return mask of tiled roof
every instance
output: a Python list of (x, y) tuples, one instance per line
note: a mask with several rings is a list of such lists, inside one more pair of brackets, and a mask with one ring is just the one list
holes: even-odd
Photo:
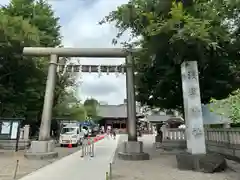
[[(102, 117), (109, 118), (118, 118), (116, 117), (121, 118), (126, 118), (127, 116), (127, 108), (126, 104), (122, 104), (120, 105), (100, 105), (98, 108), (98, 115)], [(136, 112), (138, 113), (139, 112), (139, 108), (136, 108)]]
[(148, 116), (147, 117), (148, 121), (153, 122), (153, 123), (156, 122), (161, 122), (162, 121), (163, 122), (168, 120), (173, 117), (169, 115), (150, 115)]
[[(211, 107), (211, 105), (202, 105), (202, 109), (203, 123), (206, 124), (220, 124), (229, 123), (232, 121), (228, 118), (223, 116), (216, 113), (210, 111)], [(148, 115), (147, 117), (148, 121), (155, 123), (162, 121), (166, 121), (170, 119), (173, 119), (174, 117), (174, 116), (164, 115)], [(228, 111), (226, 110), (221, 110), (226, 112)], [(177, 117), (175, 117), (175, 118), (179, 118)]]

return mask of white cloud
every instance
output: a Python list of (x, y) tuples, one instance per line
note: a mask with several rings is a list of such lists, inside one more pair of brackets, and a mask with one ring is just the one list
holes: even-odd
[(5, 5), (9, 3), (9, 0), (0, 0), (0, 5)]
[[(61, 32), (63, 37), (63, 42), (64, 46), (69, 47), (75, 47), (82, 48), (80, 47), (93, 48), (103, 48), (101, 47), (109, 48), (113, 47), (112, 43), (112, 39), (116, 36), (117, 31), (113, 25), (98, 25), (98, 22), (111, 11), (116, 9), (120, 5), (127, 2), (129, 0), (49, 0), (57, 16), (61, 17), (60, 18), (60, 22), (62, 26)], [(125, 75), (120, 75), (117, 79), (114, 74), (109, 75), (105, 75), (99, 78), (96, 74), (87, 74), (87, 73), (82, 76), (83, 78), (83, 82), (78, 91), (79, 97), (84, 100), (89, 97), (93, 97), (101, 101), (106, 101), (110, 104), (117, 104), (122, 103), (126, 95)], [(122, 64), (124, 61), (124, 59), (112, 59), (94, 58), (80, 58), (81, 64)], [(0, 0), (0, 4), (6, 4), (8, 0)], [(128, 39), (127, 33), (122, 39)]]
[[(68, 6), (68, 10), (65, 8), (64, 15), (69, 11), (73, 12), (69, 14), (71, 17), (70, 21), (63, 26), (62, 31), (64, 45), (68, 47), (73, 47), (100, 48), (102, 47), (109, 48), (113, 47), (112, 43), (112, 39), (116, 36), (117, 31), (113, 25), (104, 25), (102, 26), (98, 25), (98, 22), (111, 11), (116, 9), (118, 5), (120, 5), (127, 2), (127, 0), (118, 0), (114, 1), (110, 0), (96, 0), (86, 6), (86, 1), (78, 1), (78, 7), (80, 8), (76, 9), (76, 5), (73, 7)], [(93, 97), (101, 101), (106, 101), (110, 104), (117, 104), (122, 103), (126, 95), (125, 75), (120, 75), (117, 79), (114, 74), (110, 75), (105, 75), (99, 78), (98, 78), (96, 74), (83, 74), (83, 83), (79, 89), (79, 96), (83, 99), (89, 97)], [(120, 64), (125, 61), (122, 59), (109, 59), (81, 58), (81, 64)], [(59, 2), (57, 7), (61, 10), (65, 3), (63, 2)], [(127, 39), (129, 37), (127, 35), (123, 38)], [(62, 13), (60, 13), (60, 17), (62, 18)]]

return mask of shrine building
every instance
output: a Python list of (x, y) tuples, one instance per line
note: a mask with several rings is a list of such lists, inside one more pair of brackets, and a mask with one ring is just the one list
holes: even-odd
[[(99, 105), (98, 110), (98, 116), (102, 118), (99, 121), (100, 126), (104, 126), (106, 130), (107, 126), (110, 126), (115, 129), (118, 129), (119, 132), (126, 132), (127, 128), (127, 105), (125, 102), (124, 104), (116, 105)], [(139, 113), (140, 111), (140, 109), (137, 105), (136, 110), (136, 116), (137, 120), (143, 117), (143, 115)]]

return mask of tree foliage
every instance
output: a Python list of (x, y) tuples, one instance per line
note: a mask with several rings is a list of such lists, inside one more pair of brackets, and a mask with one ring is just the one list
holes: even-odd
[[(55, 17), (53, 9), (46, 1), (42, 0), (35, 1), (33, 0), (11, 0), (9, 4), (0, 9), (0, 34), (0, 55), (1, 59), (0, 66), (0, 100), (1, 104), (0, 111), (0, 116), (11, 117), (21, 116), (26, 118), (26, 123), (39, 124), (42, 111), (48, 67), (49, 62), (49, 58), (40, 58), (26, 57), (22, 55), (22, 51), (23, 47), (30, 46), (55, 47), (61, 45), (61, 40), (59, 18)], [(67, 93), (65, 88), (75, 85), (75, 77), (68, 74), (61, 75), (58, 73), (57, 80), (54, 101), (54, 106), (62, 102)]]
[(216, 113), (227, 117), (231, 119), (233, 123), (240, 123), (240, 89), (238, 89), (228, 96), (228, 98), (222, 100), (218, 100), (212, 99), (211, 101), (213, 105), (211, 110)]
[(10, 115), (10, 116), (21, 113), (25, 110), (24, 101), (26, 99), (26, 95), (23, 91), (28, 92), (30, 87), (26, 88), (26, 83), (30, 84), (35, 83), (33, 78), (29, 78), (35, 73), (36, 79), (41, 74), (37, 68), (36, 69), (37, 64), (33, 59), (27, 58), (23, 58), (21, 55), (22, 49), (24, 45), (38, 45), (40, 40), (39, 35), (39, 30), (35, 27), (30, 24), (28, 20), (24, 20), (23, 17), (17, 16), (10, 16), (2, 11), (0, 12), (1, 16), (0, 21), (1, 40), (0, 55), (1, 59), (0, 66), (0, 94), (1, 104), (0, 115)]
[(82, 104), (75, 104), (75, 105), (71, 107), (70, 112), (70, 116), (71, 118), (79, 121), (83, 121), (86, 120), (87, 114), (85, 108)]
[(240, 48), (240, 22), (239, 17), (240, 5), (240, 1), (231, 1), (217, 0), (213, 1), (203, 0), (192, 0), (180, 1), (152, 0), (131, 0), (127, 3), (120, 6), (103, 19), (99, 24), (115, 22), (120, 34), (112, 42), (117, 43), (124, 32), (131, 32), (131, 41), (121, 42), (127, 47), (141, 47), (141, 51), (135, 53), (136, 81), (137, 99), (140, 103), (167, 109), (181, 109), (183, 105), (181, 77), (180, 66), (183, 61), (198, 61), (202, 103), (208, 103), (212, 97), (216, 99), (223, 99), (239, 87), (240, 81), (239, 82), (240, 58), (239, 54)]
[(74, 120), (82, 121), (86, 120), (86, 116), (87, 114), (85, 108), (78, 99), (74, 96), (73, 91), (68, 91), (64, 96), (61, 102), (56, 105), (54, 109), (54, 116), (59, 118), (68, 118)]
[(84, 101), (84, 105), (87, 115), (87, 117), (92, 118), (96, 118), (98, 115), (97, 109), (99, 104), (97, 100), (92, 98), (91, 99), (87, 99)]

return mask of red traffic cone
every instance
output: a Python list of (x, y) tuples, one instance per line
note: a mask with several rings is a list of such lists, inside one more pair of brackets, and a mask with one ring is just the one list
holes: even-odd
[(68, 148), (72, 148), (72, 144), (70, 142), (68, 145)]

